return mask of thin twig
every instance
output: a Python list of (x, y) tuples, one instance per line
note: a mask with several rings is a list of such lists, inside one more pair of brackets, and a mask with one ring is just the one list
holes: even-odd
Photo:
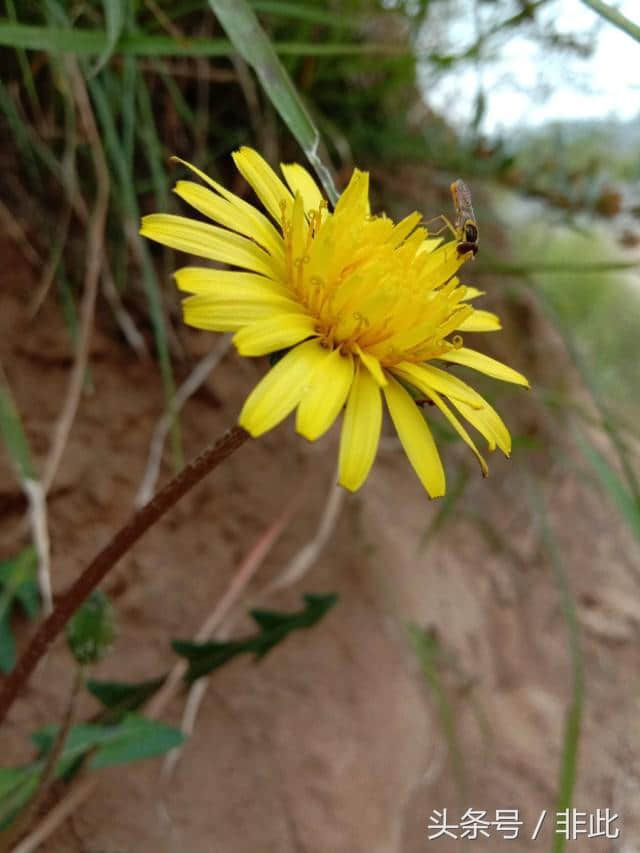
[(235, 425), (217, 442), (206, 449), (165, 486), (152, 500), (134, 514), (98, 554), (67, 591), (62, 595), (53, 612), (38, 628), (25, 652), (0, 689), (0, 724), (4, 719), (9, 709), (41, 659), (73, 613), (140, 537), (185, 494), (249, 438), (248, 432)]
[(86, 800), (98, 784), (100, 778), (98, 775), (86, 776), (81, 775), (74, 780), (67, 795), (52, 809), (47, 814), (34, 830), (13, 849), (10, 853), (34, 853), (40, 846), (76, 809), (80, 804)]
[(53, 599), (50, 575), (50, 542), (48, 530), (46, 493), (41, 482), (35, 479), (25, 478), (22, 483), (24, 492), (27, 496), (29, 508), (29, 519), (33, 542), (38, 559), (38, 585), (44, 614), (48, 616), (53, 610)]
[(231, 342), (231, 335), (225, 335), (212, 350), (199, 361), (187, 378), (176, 391), (173, 401), (173, 407), (171, 413), (165, 412), (156, 424), (150, 445), (145, 473), (134, 501), (134, 506), (139, 507), (149, 500), (155, 489), (159, 474), (163, 451), (166, 438), (170, 431), (174, 418), (186, 402), (200, 387), (229, 350)]
[(262, 591), (261, 596), (269, 595), (283, 588), (291, 585), (303, 577), (317, 559), (320, 553), (324, 548), (334, 530), (346, 493), (342, 487), (332, 483), (326, 501), (324, 510), (315, 536), (298, 551), (277, 578), (276, 578)]
[(102, 271), (102, 293), (109, 304), (116, 320), (125, 339), (140, 359), (149, 359), (149, 352), (144, 337), (137, 328), (130, 314), (124, 306), (116, 286), (106, 257), (105, 256)]

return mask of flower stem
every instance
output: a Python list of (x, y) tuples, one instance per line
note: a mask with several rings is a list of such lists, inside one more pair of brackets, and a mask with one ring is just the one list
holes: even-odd
[(246, 441), (250, 435), (240, 427), (235, 426), (190, 463), (146, 504), (138, 510), (97, 555), (67, 591), (60, 598), (50, 616), (40, 625), (26, 650), (0, 690), (0, 724), (4, 719), (6, 714), (38, 663), (75, 611), (123, 556), (151, 526), (185, 494), (219, 464)]

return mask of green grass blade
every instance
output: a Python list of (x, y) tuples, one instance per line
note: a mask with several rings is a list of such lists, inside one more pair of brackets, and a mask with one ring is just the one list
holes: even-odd
[[(542, 499), (537, 485), (530, 479), (528, 483), (529, 500), (539, 523), (543, 544), (553, 572), (560, 594), (562, 610), (568, 633), (571, 669), (572, 691), (571, 699), (565, 718), (562, 754), (558, 788), (554, 812), (558, 814), (571, 809), (577, 774), (577, 766), (585, 693), (584, 663), (580, 641), (580, 632), (575, 601), (572, 595), (556, 539), (548, 523)], [(563, 833), (555, 833), (553, 842), (552, 853), (563, 853), (567, 839)]]
[(582, 2), (593, 10), (602, 17), (640, 43), (640, 26), (636, 24), (625, 16), (617, 9), (602, 0), (582, 0)]
[(328, 164), (323, 160), (319, 152), (321, 142), (319, 132), (289, 76), (279, 60), (275, 49), (246, 0), (209, 0), (211, 6), (238, 52), (255, 71), (266, 93), (283, 120), (300, 145), (316, 172), (331, 202), (335, 204), (338, 196)]
[[(89, 90), (95, 106), (106, 152), (116, 179), (114, 193), (118, 199), (124, 215), (123, 231), (134, 243), (136, 256), (141, 268), (143, 289), (147, 300), (164, 389), (167, 411), (173, 412), (175, 389), (168, 342), (163, 302), (159, 285), (147, 246), (138, 235), (139, 209), (134, 189), (134, 176), (128, 165), (111, 107), (100, 79), (94, 76), (89, 82)], [(178, 418), (174, 416), (171, 435), (175, 466), (180, 468), (182, 457)]]
[[(53, 52), (69, 52), (80, 58), (100, 56), (108, 49), (108, 34), (102, 29), (51, 27), (14, 23), (3, 17), (0, 21), (0, 45), (15, 48)], [(157, 57), (228, 57), (239, 50), (226, 39), (198, 38), (187, 38), (179, 40), (170, 36), (136, 33), (122, 35), (115, 46), (114, 53), (118, 55)], [(397, 57), (399, 53), (396, 47), (383, 42), (371, 43), (331, 42), (313, 44), (305, 41), (285, 41), (270, 47), (275, 55), (306, 56), (386, 56)]]
[[(16, 52), (22, 76), (22, 80), (32, 106), (37, 115), (41, 113), (41, 106), (31, 68), (24, 49), (16, 48)], [(15, 7), (13, 0), (6, 0), (6, 7), (9, 17), (12, 22), (17, 22), (17, 17)]]
[(107, 63), (111, 57), (115, 49), (124, 27), (124, 5), (122, 0), (103, 0), (103, 6), (106, 29), (106, 44), (104, 49), (100, 55), (96, 64), (90, 73), (92, 76), (98, 73)]
[(465, 795), (466, 781), (463, 752), (461, 748), (457, 732), (454, 708), (450, 701), (446, 687), (440, 671), (440, 665), (444, 656), (442, 648), (437, 636), (433, 632), (422, 630), (416, 625), (411, 624), (407, 627), (409, 640), (419, 661), (425, 680), (433, 694), (438, 719), (445, 737), (454, 778), (459, 797), (463, 799)]
[(611, 467), (603, 455), (591, 445), (585, 437), (578, 431), (577, 441), (585, 457), (590, 463), (603, 486), (606, 490), (622, 516), (640, 542), (640, 504), (628, 490), (625, 483), (615, 470)]
[(143, 143), (146, 154), (146, 160), (150, 168), (153, 190), (159, 207), (166, 210), (169, 205), (169, 196), (166, 173), (164, 166), (167, 159), (158, 134), (153, 113), (152, 102), (144, 75), (138, 75), (137, 91), (140, 120), (138, 127), (140, 137)]

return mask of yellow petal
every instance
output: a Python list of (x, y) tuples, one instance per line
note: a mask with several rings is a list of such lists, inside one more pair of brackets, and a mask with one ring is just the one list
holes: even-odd
[(295, 162), (291, 164), (281, 164), (280, 168), (290, 189), (294, 196), (298, 193), (302, 196), (305, 212), (312, 210), (319, 210), (320, 206), (324, 199), (321, 192), (311, 174), (303, 167)]
[(507, 457), (511, 454), (511, 436), (506, 426), (496, 411), (484, 400), (478, 395), (484, 404), (482, 408), (475, 409), (462, 402), (452, 399), (452, 403), (486, 440), (490, 450), (494, 450), (497, 445)]
[(353, 380), (353, 359), (350, 354), (343, 356), (337, 348), (331, 352), (326, 352), (326, 357), (316, 368), (309, 378), (309, 384), (303, 395), (297, 411), (296, 431), (311, 441), (316, 440), (330, 428), (344, 405)]
[(286, 298), (290, 298), (290, 294), (287, 288), (281, 283), (258, 274), (203, 267), (183, 267), (174, 273), (177, 287), (182, 291), (195, 294), (206, 294), (220, 296), (231, 296), (238, 294), (240, 298), (249, 293), (256, 297), (260, 295), (276, 295)]
[(412, 385), (427, 396), (431, 396), (431, 391), (434, 390), (447, 396), (461, 400), (474, 407), (480, 407), (484, 402), (477, 392), (457, 377), (429, 364), (414, 364), (407, 362), (402, 362), (389, 369), (395, 374)]
[(380, 391), (378, 386), (367, 369), (358, 363), (349, 395), (341, 431), (339, 458), (339, 484), (351, 491), (356, 491), (366, 480), (376, 455), (382, 425), (382, 407)]
[(223, 296), (207, 293), (193, 295), (182, 301), (184, 322), (194, 327), (219, 332), (236, 331), (256, 322), (304, 310), (291, 300), (267, 293), (255, 296), (248, 292), (240, 295)]
[(205, 187), (191, 181), (178, 181), (174, 189), (176, 194), (201, 213), (224, 226), (254, 240), (264, 248), (275, 258), (284, 263), (284, 249), (283, 240), (271, 223), (253, 207), (243, 202), (244, 207), (236, 204), (242, 200), (237, 199), (233, 202), (226, 200)]
[(379, 360), (367, 352), (361, 349), (357, 343), (354, 346), (354, 350), (358, 355), (360, 359), (367, 369), (379, 387), (384, 387), (388, 382)]
[(418, 254), (429, 253), (435, 250), (439, 246), (443, 243), (444, 237), (427, 237), (422, 243), (418, 250)]
[(265, 355), (294, 345), (315, 334), (315, 320), (305, 313), (278, 313), (273, 316), (260, 320), (240, 329), (233, 338), (233, 342), (241, 356), (256, 356)]
[(420, 480), (431, 498), (443, 496), (446, 490), (445, 474), (438, 451), (428, 426), (416, 404), (406, 390), (395, 380), (390, 378), (387, 386), (383, 389), (390, 414), (401, 442), (410, 461)]
[(370, 213), (370, 208), (368, 195), (369, 191), (369, 173), (354, 169), (349, 183), (341, 195), (335, 207), (334, 216), (344, 216), (354, 222), (358, 222), (367, 217)]
[(418, 212), (414, 211), (394, 226), (389, 237), (389, 242), (395, 246), (399, 246), (411, 233), (418, 226), (423, 216)]
[(262, 157), (253, 149), (246, 147), (242, 147), (232, 155), (237, 168), (252, 188), (264, 206), (278, 224), (282, 224), (283, 205), (288, 213), (293, 202), (293, 197), (285, 185)]
[(466, 429), (451, 410), (437, 393), (431, 389), (430, 396), (434, 403), (440, 410), (463, 440), (470, 448), (478, 460), (484, 477), (488, 476), (488, 469), (486, 461), (477, 448)]
[(171, 159), (182, 164), (189, 169), (235, 207), (246, 221), (252, 225), (253, 230), (251, 235), (255, 238), (257, 242), (263, 245), (271, 251), (276, 243), (281, 243), (282, 237), (267, 218), (251, 204), (245, 201), (215, 181), (196, 167), (178, 157), (173, 156)]
[(483, 295), (485, 295), (485, 291), (480, 290), (474, 287), (466, 285), (465, 288), (465, 294), (463, 298), (465, 300), (469, 300), (477, 298)]
[(497, 360), (473, 350), (463, 347), (438, 356), (439, 359), (469, 367), (497, 379), (530, 388), (528, 380), (523, 375)]
[(257, 437), (280, 423), (298, 404), (307, 386), (310, 374), (326, 355), (326, 351), (314, 339), (295, 347), (282, 358), (265, 376), (253, 390), (245, 402), (238, 419), (239, 425), (249, 432), (253, 437)]
[(184, 217), (167, 214), (151, 214), (142, 219), (140, 234), (164, 245), (194, 255), (248, 269), (265, 275), (272, 278), (281, 279), (283, 274), (282, 264), (268, 254), (249, 239), (219, 227)]
[[(466, 332), (484, 332), (497, 331), (502, 328), (500, 318), (495, 314), (488, 311), (475, 309), (473, 313), (464, 320), (456, 329)], [(469, 299), (466, 293), (463, 299)]]

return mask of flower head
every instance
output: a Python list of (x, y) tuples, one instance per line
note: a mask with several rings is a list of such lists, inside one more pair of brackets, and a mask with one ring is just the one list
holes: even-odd
[(368, 173), (356, 170), (332, 212), (310, 174), (298, 164), (281, 165), (285, 184), (254, 149), (242, 148), (233, 155), (236, 166), (260, 199), (269, 217), (189, 164), (183, 163), (209, 187), (190, 181), (178, 181), (174, 192), (217, 225), (168, 214), (154, 214), (143, 218), (140, 234), (168, 246), (230, 266), (235, 270), (190, 266), (175, 272), (178, 288), (191, 294), (183, 302), (184, 322), (204, 330), (235, 332), (234, 343), (241, 356), (260, 356), (287, 350), (252, 391), (240, 412), (239, 423), (255, 438), (278, 424), (295, 409), (297, 431), (311, 441), (325, 434), (345, 406), (340, 442), (339, 483), (354, 491), (365, 481), (376, 454), (381, 429), (383, 397), (408, 458), (430, 497), (445, 494), (445, 473), (435, 444), (419, 403), (432, 402), (472, 450), (486, 475), (487, 464), (458, 416), (462, 416), (485, 438), (489, 449), (510, 453), (510, 434), (496, 411), (471, 387), (443, 367), (460, 364), (501, 380), (527, 386), (527, 380), (513, 369), (463, 345), (461, 333), (491, 331), (501, 328), (496, 315), (473, 307), (472, 301), (481, 292), (460, 283), (456, 273), (471, 254), (459, 254), (457, 243), (429, 237), (417, 211), (396, 224), (386, 216), (370, 214)]

